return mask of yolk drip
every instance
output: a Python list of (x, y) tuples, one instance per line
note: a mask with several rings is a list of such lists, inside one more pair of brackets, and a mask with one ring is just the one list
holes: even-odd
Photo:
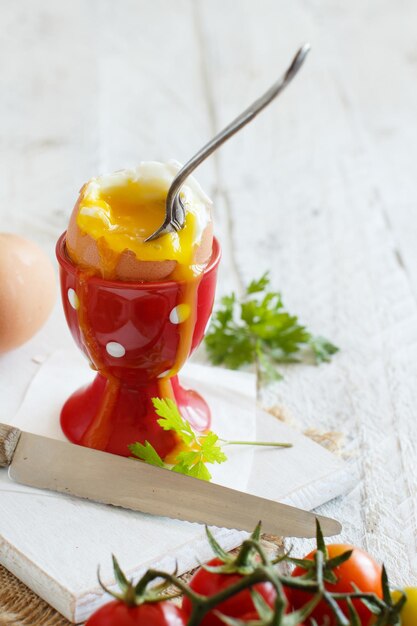
[(81, 201), (76, 223), (82, 232), (91, 236), (97, 243), (104, 277), (110, 278), (122, 253), (127, 250), (134, 254), (139, 261), (156, 261), (175, 260), (177, 264), (173, 278), (177, 280), (187, 279), (201, 272), (200, 266), (196, 265), (194, 261), (197, 230), (197, 217), (192, 211), (186, 211), (185, 226), (178, 232), (170, 233), (154, 241), (144, 242), (163, 222), (165, 218), (165, 197), (161, 190), (145, 187), (137, 181), (127, 181), (124, 185), (108, 189), (100, 190), (94, 187), (90, 191), (88, 185)]
[[(185, 225), (179, 232), (171, 233), (151, 242), (144, 242), (165, 220), (165, 194), (162, 190), (141, 185), (137, 180), (125, 180), (123, 185), (101, 188), (96, 185), (86, 185), (82, 192), (77, 217), (77, 224), (82, 233), (90, 235), (96, 242), (100, 260), (100, 270), (104, 278), (114, 280), (116, 276), (116, 267), (122, 254), (127, 251), (134, 254), (138, 260), (160, 262), (168, 260), (177, 262), (169, 279), (183, 284), (181, 300), (176, 306), (177, 318), (174, 322), (177, 326), (179, 334), (175, 362), (165, 377), (158, 380), (159, 397), (175, 399), (170, 378), (176, 375), (188, 357), (191, 349), (197, 310), (197, 294), (204, 266), (196, 264), (195, 257), (199, 234), (198, 216), (191, 210), (186, 210)], [(105, 450), (111, 431), (111, 414), (118, 395), (121, 383), (108, 372), (99, 355), (100, 351), (87, 319), (85, 303), (88, 297), (88, 276), (91, 272), (83, 271), (79, 297), (78, 320), (91, 358), (100, 373), (107, 378), (107, 392), (99, 411), (83, 436), (83, 445)]]

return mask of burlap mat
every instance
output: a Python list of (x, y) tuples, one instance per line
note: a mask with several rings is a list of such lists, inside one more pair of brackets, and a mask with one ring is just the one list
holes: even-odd
[(70, 626), (70, 622), (57, 612), (4, 568), (0, 565), (0, 626)]
[[(0, 626), (71, 626), (71, 623), (44, 601), (40, 598), (13, 575), (0, 565)], [(264, 548), (269, 552), (275, 552), (281, 549), (283, 545), (281, 539), (270, 535), (264, 535), (262, 541)], [(187, 573), (182, 578), (186, 580), (189, 579), (192, 573)]]

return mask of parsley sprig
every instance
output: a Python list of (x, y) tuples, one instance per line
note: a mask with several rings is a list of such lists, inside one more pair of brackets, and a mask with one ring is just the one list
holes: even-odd
[(251, 281), (240, 299), (233, 293), (221, 299), (220, 307), (214, 314), (210, 328), (205, 338), (207, 353), (212, 365), (224, 365), (232, 369), (238, 369), (245, 365), (255, 364), (261, 381), (268, 382), (283, 378), (275, 366), (280, 363), (290, 363), (313, 360), (315, 364), (330, 361), (331, 356), (337, 352), (338, 348), (324, 337), (312, 335), (298, 320), (297, 316), (291, 314), (285, 309), (280, 292), (269, 291), (270, 279), (267, 271), (260, 279)]
[(211, 479), (211, 475), (207, 467), (206, 463), (222, 463), (226, 461), (227, 457), (222, 450), (219, 441), (219, 437), (211, 431), (201, 435), (194, 431), (188, 421), (182, 417), (175, 402), (168, 398), (153, 398), (152, 400), (156, 413), (160, 418), (157, 423), (166, 431), (172, 431), (176, 433), (180, 442), (184, 444), (185, 449), (178, 453), (173, 464), (166, 464), (151, 444), (147, 440), (144, 444), (137, 442), (128, 447), (135, 457), (153, 465), (170, 469), (176, 472), (202, 479), (207, 481)]
[(156, 413), (159, 417), (158, 422), (162, 429), (175, 432), (184, 449), (178, 452), (174, 462), (169, 464), (164, 461), (149, 441), (143, 443), (137, 442), (129, 445), (129, 449), (136, 458), (155, 466), (167, 469), (208, 481), (212, 478), (206, 464), (215, 463), (223, 463), (228, 459), (221, 447), (228, 445), (250, 445), (280, 447), (285, 448), (293, 444), (276, 442), (264, 442), (232, 441), (221, 439), (212, 431), (208, 431), (203, 434), (195, 432), (188, 421), (182, 417), (175, 402), (168, 398), (153, 398), (152, 402)]

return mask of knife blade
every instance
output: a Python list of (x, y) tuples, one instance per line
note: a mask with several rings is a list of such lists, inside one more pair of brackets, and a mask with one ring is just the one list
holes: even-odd
[(261, 519), (263, 532), (280, 536), (303, 537), (315, 537), (317, 518), (320, 522), (324, 536), (337, 535), (341, 530), (341, 525), (338, 521), (270, 500), (180, 474), (127, 458), (21, 431), (15, 427), (0, 424), (0, 467), (9, 466), (9, 476), (13, 481), (38, 488), (47, 489), (90, 500), (155, 515), (220, 527), (251, 531)]

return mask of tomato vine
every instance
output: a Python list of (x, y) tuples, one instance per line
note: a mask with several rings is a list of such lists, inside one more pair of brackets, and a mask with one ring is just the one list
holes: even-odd
[[(400, 593), (392, 596), (385, 567), (381, 568), (381, 594), (355, 588), (355, 581), (350, 581), (353, 590), (341, 593), (337, 588), (338, 575), (352, 557), (353, 549), (347, 550), (336, 556), (330, 557), (318, 521), (317, 524), (317, 549), (305, 559), (297, 559), (287, 554), (271, 559), (260, 544), (260, 525), (255, 529), (250, 538), (244, 541), (236, 557), (225, 552), (206, 528), (207, 536), (216, 558), (198, 569), (197, 575), (223, 581), (216, 592), (203, 593), (201, 586), (181, 580), (176, 574), (150, 568), (135, 585), (126, 578), (114, 557), (115, 576), (120, 588), (120, 593), (109, 592), (119, 601), (133, 608), (160, 602), (171, 602), (172, 597), (183, 595), (182, 610), (187, 626), (214, 625), (222, 622), (229, 626), (319, 626), (324, 626), (317, 621), (317, 607), (326, 606), (332, 617), (324, 622), (344, 626), (395, 626), (401, 624), (401, 612), (406, 602), (406, 594)], [(242, 615), (235, 615), (226, 602), (235, 597), (239, 597)], [(293, 563), (303, 572), (291, 575), (282, 571), (281, 563)], [(291, 599), (295, 590), (307, 599), (301, 606), (294, 606)], [(364, 624), (359, 615), (363, 606), (372, 618)], [(274, 593), (262, 594), (264, 584), (268, 584)], [(175, 594), (167, 595), (167, 586), (176, 590)], [(229, 611), (229, 615), (221, 612), (224, 607)], [(248, 606), (248, 595), (243, 599), (243, 593), (250, 594)], [(156, 580), (164, 581), (155, 587)]]

